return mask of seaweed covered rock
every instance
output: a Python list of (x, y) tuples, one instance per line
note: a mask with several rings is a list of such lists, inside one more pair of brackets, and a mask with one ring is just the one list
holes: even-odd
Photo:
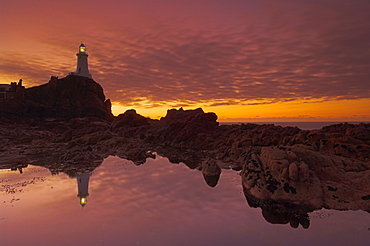
[(298, 145), (287, 147), (264, 147), (255, 149), (250, 155), (248, 160), (245, 164), (241, 173), (243, 186), (248, 192), (248, 196), (263, 203), (274, 201), (283, 204), (292, 204), (295, 206), (304, 206), (311, 210), (324, 207), (338, 209), (350, 209), (352, 210), (363, 209), (370, 212), (370, 204), (367, 200), (363, 198), (370, 194), (370, 188), (369, 184), (370, 176), (370, 164), (365, 162), (360, 161), (338, 156), (324, 154)]

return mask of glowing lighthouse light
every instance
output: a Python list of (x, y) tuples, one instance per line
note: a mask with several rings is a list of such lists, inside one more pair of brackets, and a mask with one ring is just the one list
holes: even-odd
[(81, 44), (79, 47), (79, 52), (81, 53), (85, 53), (86, 51), (86, 46), (85, 48), (84, 44)]
[(86, 204), (87, 202), (87, 198), (80, 198), (80, 203), (82, 206)]

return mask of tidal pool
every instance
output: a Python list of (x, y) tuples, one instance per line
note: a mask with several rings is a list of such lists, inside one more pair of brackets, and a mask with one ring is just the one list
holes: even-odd
[(288, 224), (270, 224), (263, 217), (259, 208), (250, 208), (244, 196), (238, 172), (231, 170), (223, 170), (217, 186), (213, 188), (207, 185), (201, 172), (195, 169), (190, 169), (184, 164), (172, 164), (165, 158), (159, 156), (155, 159), (148, 159), (144, 165), (136, 166), (130, 161), (110, 156), (92, 172), (68, 176), (66, 173), (52, 174), (47, 168), (29, 165), (21, 170), (12, 171), (8, 169), (0, 170), (1, 199), (0, 212), (0, 245), (64, 245), (176, 245), (323, 245), (368, 245), (370, 240), (370, 214), (363, 211), (348, 211), (322, 210), (309, 213), (310, 225), (307, 230), (301, 227), (293, 228)]

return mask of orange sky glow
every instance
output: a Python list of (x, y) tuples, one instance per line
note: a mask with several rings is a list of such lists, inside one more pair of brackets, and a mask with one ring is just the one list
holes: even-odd
[(360, 0), (314, 1), (308, 0), (286, 1), (282, 0), (260, 1), (251, 0), (241, 1), (218, 0), (210, 1), (80, 1), (48, 1), (20, 0), (16, 1), (0, 0), (0, 83), (8, 83), (22, 79), (26, 87), (47, 83), (51, 75), (62, 77), (75, 70), (77, 49), (81, 41), (85, 43), (89, 57), (89, 68), (94, 80), (102, 85), (106, 96), (113, 102), (112, 110), (116, 115), (132, 108), (144, 116), (159, 118), (165, 115), (167, 109), (182, 107), (186, 109), (201, 107), (206, 111), (216, 112), (221, 122), (335, 121), (370, 121), (370, 15), (370, 2)]

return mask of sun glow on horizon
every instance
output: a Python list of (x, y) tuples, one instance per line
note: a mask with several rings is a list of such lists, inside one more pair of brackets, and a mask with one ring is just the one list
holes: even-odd
[[(342, 100), (300, 100), (284, 102), (280, 102), (265, 104), (247, 105), (231, 105), (207, 106), (207, 103), (201, 103), (183, 107), (185, 110), (188, 109), (202, 108), (205, 112), (213, 112), (217, 114), (219, 122), (281, 122), (304, 122), (327, 121), (361, 121), (365, 122), (370, 121), (370, 114), (368, 111), (368, 105), (370, 105), (370, 98), (362, 98), (364, 99)], [(165, 116), (168, 109), (176, 108), (176, 110), (182, 106), (174, 107), (167, 105), (159, 107), (148, 108), (148, 104), (141, 106), (138, 103), (136, 107), (131, 106), (127, 107), (123, 106), (118, 102), (112, 102), (112, 111), (115, 116), (122, 113), (129, 109), (135, 109), (137, 113), (152, 119), (158, 119)]]

